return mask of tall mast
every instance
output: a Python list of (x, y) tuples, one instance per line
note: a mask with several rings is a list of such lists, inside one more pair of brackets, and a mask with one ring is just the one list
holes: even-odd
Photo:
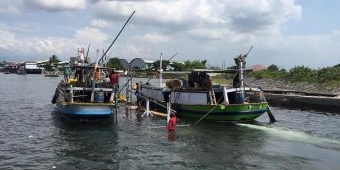
[(243, 89), (244, 85), (244, 77), (243, 72), (244, 74), (243, 65), (243, 60), (244, 60), (242, 56), (240, 58), (240, 69), (239, 67), (240, 74), (240, 78), (239, 76), (240, 80), (240, 88)]
[(163, 86), (162, 85), (162, 71), (163, 73), (162, 64), (162, 52), (160, 55), (160, 64), (159, 73), (160, 71), (159, 80), (159, 87)]

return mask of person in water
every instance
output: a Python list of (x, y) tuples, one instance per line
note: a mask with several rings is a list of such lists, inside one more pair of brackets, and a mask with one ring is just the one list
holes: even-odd
[(175, 114), (173, 113), (170, 114), (170, 119), (168, 124), (167, 127), (168, 131), (170, 132), (171, 131), (175, 131), (176, 123), (177, 119)]
[(175, 114), (173, 113), (170, 114), (170, 119), (168, 125), (167, 124), (168, 134), (168, 141), (172, 141), (171, 142), (176, 140), (176, 136), (175, 131), (176, 123), (177, 119)]

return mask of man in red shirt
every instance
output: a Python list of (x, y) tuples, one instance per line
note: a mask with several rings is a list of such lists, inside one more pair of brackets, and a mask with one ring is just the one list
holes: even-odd
[(110, 75), (110, 81), (113, 86), (118, 86), (119, 81), (119, 77), (118, 73), (113, 70)]
[(171, 113), (169, 122), (167, 127), (168, 131), (175, 131), (176, 122), (177, 120), (176, 115), (173, 113)]
[(171, 113), (169, 122), (167, 127), (168, 131), (168, 141), (172, 142), (176, 140), (175, 128), (177, 119), (175, 114), (173, 113)]

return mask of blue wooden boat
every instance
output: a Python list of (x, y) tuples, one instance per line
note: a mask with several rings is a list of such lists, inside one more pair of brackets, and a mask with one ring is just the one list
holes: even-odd
[[(77, 61), (81, 65), (74, 66), (72, 67), (76, 70), (75, 81), (66, 76), (64, 81), (60, 82), (57, 88), (53, 97), (52, 102), (56, 104), (56, 108), (60, 113), (64, 115), (88, 118), (100, 118), (113, 117), (111, 116), (116, 115), (115, 119), (117, 120), (117, 115), (115, 111), (117, 110), (117, 95), (118, 97), (117, 88), (118, 88), (117, 84), (114, 85), (110, 83), (110, 81), (107, 82), (107, 76), (109, 72), (114, 73), (108, 68), (104, 67), (100, 67), (100, 61), (103, 66), (104, 64), (104, 56), (106, 59), (106, 55), (128, 22), (135, 12), (135, 10), (128, 19), (116, 37), (108, 48), (103, 54), (101, 58), (91, 65), (84, 66), (86, 65), (84, 64), (89, 62), (87, 54), (85, 58), (84, 48), (78, 49), (78, 56)], [(87, 50), (89, 51), (90, 44)]]
[(82, 73), (81, 77), (78, 75), (77, 79), (70, 79), (66, 82), (67, 81), (63, 80), (59, 83), (52, 100), (52, 104), (56, 104), (56, 109), (60, 114), (73, 117), (82, 118), (109, 118), (113, 116), (115, 112), (117, 98), (116, 100), (115, 90), (109, 82), (105, 82), (104, 79), (106, 72), (110, 69), (106, 68), (99, 68), (103, 73), (100, 78), (96, 78), (93, 82), (93, 74), (94, 66), (75, 66), (79, 73)]

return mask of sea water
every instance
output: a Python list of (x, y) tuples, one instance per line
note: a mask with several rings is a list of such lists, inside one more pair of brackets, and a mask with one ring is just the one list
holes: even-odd
[[(179, 119), (175, 133), (170, 135), (165, 129), (166, 120), (162, 117), (142, 117), (134, 110), (126, 112), (125, 105), (121, 104), (119, 108), (117, 125), (113, 122), (90, 122), (66, 119), (62, 117), (55, 111), (55, 107), (51, 102), (56, 86), (62, 77), (45, 77), (41, 75), (28, 75), (6, 74), (0, 73), (0, 169), (124, 169), (171, 169), (175, 170), (192, 169), (262, 169), (310, 169), (340, 169), (340, 115), (324, 112), (290, 110), (273, 107), (272, 111), (278, 122), (269, 125), (269, 117), (265, 114), (252, 123), (211, 123), (203, 121), (196, 125), (192, 125), (196, 120)], [(121, 86), (126, 78), (121, 78)]]

